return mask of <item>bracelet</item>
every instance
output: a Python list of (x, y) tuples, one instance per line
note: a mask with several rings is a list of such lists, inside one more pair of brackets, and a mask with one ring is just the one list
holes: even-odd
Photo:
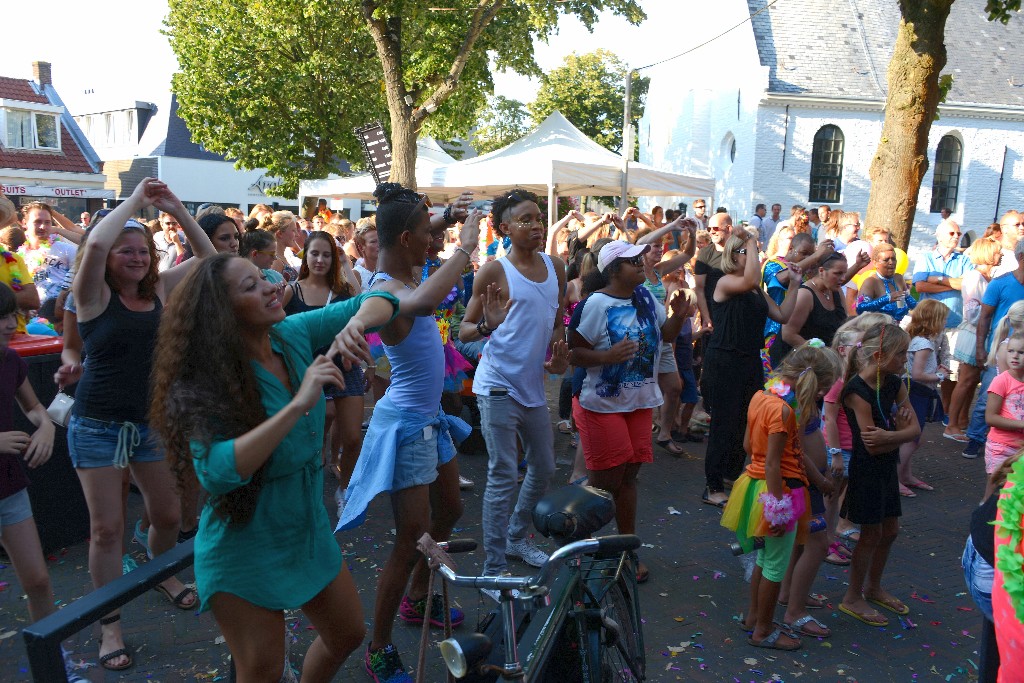
[(470, 252), (465, 249), (461, 246), (457, 246), (454, 251), (459, 252), (461, 252), (466, 255), (469, 260), (472, 261), (472, 256)]
[(442, 215), (443, 221), (449, 225), (456, 224), (458, 221), (452, 214), (453, 205), (448, 205), (445, 209)]
[(781, 499), (777, 498), (769, 492), (766, 491), (760, 495), (758, 499), (763, 505), (763, 517), (771, 526), (785, 526), (795, 519), (795, 513), (792, 503), (791, 495), (785, 493)]
[(489, 337), (493, 331), (487, 327), (484, 319), (482, 319), (477, 323), (476, 328), (477, 332), (483, 337)]

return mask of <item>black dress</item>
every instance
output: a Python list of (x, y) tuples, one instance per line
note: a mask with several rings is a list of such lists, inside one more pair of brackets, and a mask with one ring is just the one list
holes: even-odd
[[(803, 284), (800, 289), (805, 289), (810, 292), (812, 299), (812, 309), (809, 313), (806, 320), (799, 333), (806, 341), (815, 338), (821, 339), (826, 345), (831, 345), (836, 331), (845, 321), (847, 316), (841, 291), (833, 290), (831, 294), (835, 308), (829, 311), (822, 303), (816, 290)], [(773, 368), (777, 367), (793, 347), (784, 341), (780, 332), (770, 350), (771, 364)]]
[(861, 428), (857, 421), (855, 411), (845, 405), (846, 396), (853, 395), (860, 397), (870, 405), (874, 424), (882, 429), (893, 429), (891, 414), (902, 383), (896, 375), (886, 375), (878, 392), (857, 374), (845, 386), (842, 393), (843, 406), (853, 435), (853, 451), (849, 467), (849, 478), (846, 499), (848, 520), (856, 524), (880, 524), (884, 519), (902, 516), (898, 476), (899, 448), (887, 452), (873, 455), (868, 452), (861, 438)]
[[(332, 384), (325, 385), (324, 390), (325, 398), (330, 399), (364, 395), (364, 376), (361, 368), (354, 363), (350, 370), (345, 370), (340, 359), (335, 357), (334, 362), (341, 369), (345, 383), (345, 388), (338, 387)], [(310, 305), (305, 301), (300, 283), (296, 281), (289, 284), (293, 291), (292, 296), (285, 308), (286, 316), (322, 308), (324, 306)], [(329, 298), (328, 305), (345, 300), (350, 297), (344, 296), (335, 296), (332, 291)], [(315, 351), (314, 356), (322, 355), (326, 353), (329, 347), (323, 347)]]
[(705, 460), (706, 487), (712, 492), (724, 491), (723, 478), (736, 479), (742, 471), (746, 456), (743, 446), (748, 406), (755, 393), (763, 387), (764, 371), (759, 352), (763, 345), (763, 329), (768, 316), (768, 306), (761, 288), (757, 288), (716, 304), (713, 315), (714, 327), (705, 358), (701, 381), (701, 388), (706, 407), (710, 406), (711, 423)]

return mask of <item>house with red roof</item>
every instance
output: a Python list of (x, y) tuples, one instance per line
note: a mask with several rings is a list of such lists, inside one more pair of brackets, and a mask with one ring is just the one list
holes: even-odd
[(18, 205), (38, 200), (47, 202), (74, 220), (83, 211), (93, 211), (102, 207), (104, 200), (114, 199), (114, 192), (104, 187), (105, 177), (101, 170), (100, 160), (52, 85), (50, 63), (37, 61), (33, 63), (33, 80), (0, 76), (0, 189)]

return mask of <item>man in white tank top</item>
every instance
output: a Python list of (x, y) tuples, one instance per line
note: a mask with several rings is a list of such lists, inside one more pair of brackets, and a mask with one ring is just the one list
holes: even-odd
[[(496, 575), (506, 570), (508, 557), (518, 558), (538, 568), (548, 557), (526, 537), (533, 507), (544, 494), (554, 470), (553, 431), (544, 388), (544, 373), (562, 374), (568, 366), (561, 302), (565, 286), (564, 263), (543, 253), (546, 228), (534, 194), (517, 189), (500, 196), (492, 206), (492, 219), (498, 232), (511, 238), (511, 250), (505, 257), (482, 265), (474, 281), (473, 293), (460, 328), (460, 339), (465, 342), (488, 338), (472, 387), (480, 406), (482, 429), (489, 455), (488, 479), (483, 504), (485, 575)], [(522, 443), (528, 468), (513, 512), (512, 505), (517, 483), (518, 443)]]

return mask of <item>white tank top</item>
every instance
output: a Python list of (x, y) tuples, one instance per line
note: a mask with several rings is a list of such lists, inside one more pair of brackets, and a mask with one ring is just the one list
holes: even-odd
[(539, 407), (547, 404), (544, 386), (544, 363), (553, 332), (554, 323), (559, 303), (558, 278), (549, 256), (541, 253), (547, 270), (547, 279), (539, 283), (524, 277), (506, 256), (498, 260), (505, 272), (511, 307), (505, 320), (491, 336), (485, 347), (474, 378), (473, 392), (478, 395), (487, 395), (491, 389), (506, 389), (514, 400), (526, 407)]

